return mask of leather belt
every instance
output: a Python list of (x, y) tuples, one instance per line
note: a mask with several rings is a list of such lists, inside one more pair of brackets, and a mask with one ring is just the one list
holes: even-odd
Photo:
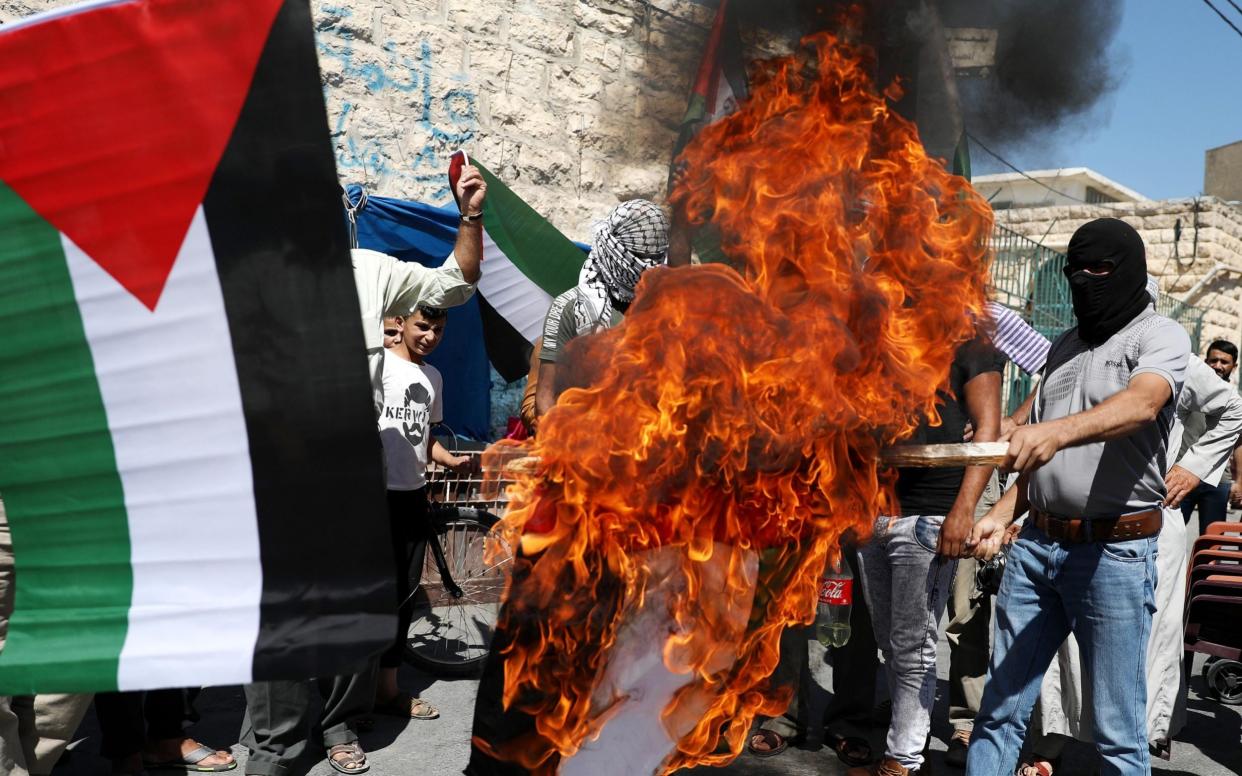
[(1032, 524), (1056, 541), (1072, 543), (1125, 541), (1150, 537), (1160, 533), (1163, 521), (1163, 511), (1158, 509), (1116, 517), (1087, 519), (1083, 518), (1068, 518), (1056, 516), (1031, 509)]

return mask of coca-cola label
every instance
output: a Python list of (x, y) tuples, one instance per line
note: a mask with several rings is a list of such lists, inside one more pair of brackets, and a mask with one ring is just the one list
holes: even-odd
[(830, 605), (852, 605), (852, 579), (826, 578), (821, 578), (819, 594), (819, 603)]

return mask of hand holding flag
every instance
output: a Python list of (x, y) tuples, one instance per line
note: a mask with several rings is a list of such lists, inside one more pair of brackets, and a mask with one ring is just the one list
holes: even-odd
[(459, 210), (463, 215), (470, 216), (481, 214), (486, 196), (487, 185), (478, 168), (470, 164), (467, 153), (462, 149), (453, 153), (450, 160), (449, 174), (450, 184)]

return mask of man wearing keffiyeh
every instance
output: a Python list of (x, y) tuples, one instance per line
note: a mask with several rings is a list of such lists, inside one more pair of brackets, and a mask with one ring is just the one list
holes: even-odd
[(594, 226), (592, 249), (580, 272), (578, 285), (562, 294), (553, 301), (544, 323), (536, 392), (537, 415), (543, 415), (557, 401), (556, 370), (565, 345), (573, 338), (609, 328), (617, 324), (633, 299), (636, 285), (645, 270), (666, 263), (669, 241), (669, 222), (662, 209), (650, 201), (638, 199), (625, 202), (615, 207), (604, 220)]

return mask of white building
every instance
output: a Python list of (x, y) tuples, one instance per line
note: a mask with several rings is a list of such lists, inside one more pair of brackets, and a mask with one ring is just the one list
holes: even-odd
[(1088, 168), (1076, 167), (1047, 170), (1037, 170), (1024, 173), (1006, 173), (974, 176), (971, 181), (975, 188), (991, 205), (995, 211), (1028, 207), (1045, 207), (1124, 202), (1145, 202), (1150, 200), (1141, 194)]

